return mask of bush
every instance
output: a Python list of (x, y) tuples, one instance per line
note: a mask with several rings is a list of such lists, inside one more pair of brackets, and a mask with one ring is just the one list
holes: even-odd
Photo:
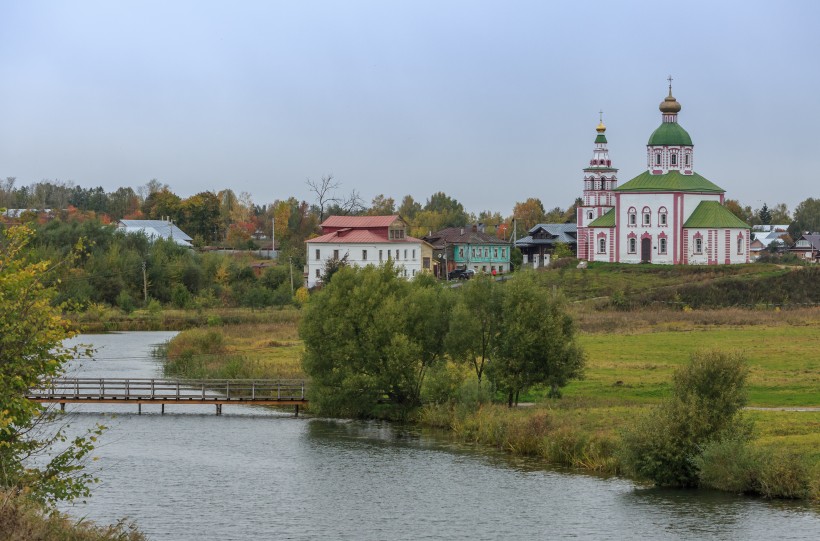
[(717, 352), (694, 353), (689, 364), (676, 371), (673, 377), (673, 396), (623, 432), (623, 444), (621, 459), (626, 468), (640, 477), (646, 478), (661, 486), (697, 486), (700, 482), (698, 463), (699, 456), (709, 443), (723, 439), (749, 440), (751, 430), (740, 415), (745, 402), (745, 382), (748, 370), (741, 355)]
[(761, 452), (753, 448), (745, 438), (727, 438), (711, 442), (705, 445), (701, 454), (696, 458), (695, 462), (699, 472), (701, 486), (736, 493), (753, 493), (759, 491), (759, 478), (765, 459)]
[(811, 488), (809, 466), (803, 458), (789, 453), (784, 453), (770, 456), (760, 473), (759, 486), (759, 493), (765, 497), (774, 498), (801, 499), (809, 497)]
[(136, 309), (136, 304), (132, 296), (126, 291), (122, 290), (118, 295), (116, 299), (117, 306), (121, 309), (127, 314), (131, 313)]

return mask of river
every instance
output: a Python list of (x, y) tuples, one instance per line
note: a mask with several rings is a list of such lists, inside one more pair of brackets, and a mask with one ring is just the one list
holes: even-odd
[[(767, 501), (714, 492), (648, 489), (626, 480), (552, 470), (532, 460), (514, 458), (486, 449), (452, 443), (446, 437), (383, 423), (312, 419), (250, 406), (225, 406), (221, 417), (214, 415), (214, 406), (166, 406), (166, 415), (160, 415), (159, 406), (143, 406), (143, 415), (136, 415), (137, 406), (69, 405), (73, 432), (100, 422), (109, 427), (101, 439), (91, 470), (100, 478), (89, 501), (63, 507), (71, 515), (109, 524), (127, 515), (154, 541), (317, 539), (339, 540), (500, 539), (618, 539), (815, 540), (820, 538), (820, 510), (802, 503)], [(76, 341), (96, 346), (96, 359), (71, 364), (69, 375), (124, 377), (158, 377), (162, 371), (149, 350), (174, 335), (170, 332), (137, 332), (81, 336)]]

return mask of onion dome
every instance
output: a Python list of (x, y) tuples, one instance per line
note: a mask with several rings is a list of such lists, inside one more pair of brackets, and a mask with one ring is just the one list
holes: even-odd
[(681, 110), (681, 106), (679, 102), (672, 96), (671, 89), (671, 84), (670, 86), (669, 94), (659, 106), (660, 111), (665, 114), (676, 114)]
[(606, 128), (603, 122), (601, 121), (596, 128), (596, 131), (599, 133), (604, 133), (606, 130)]

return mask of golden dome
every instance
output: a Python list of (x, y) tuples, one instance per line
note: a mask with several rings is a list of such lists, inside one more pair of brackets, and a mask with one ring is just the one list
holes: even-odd
[(681, 106), (679, 102), (672, 96), (670, 87), (669, 94), (659, 106), (660, 111), (665, 114), (672, 113), (677, 113), (681, 110)]
[(603, 122), (601, 120), (596, 128), (596, 131), (599, 133), (604, 133), (606, 129), (606, 128)]

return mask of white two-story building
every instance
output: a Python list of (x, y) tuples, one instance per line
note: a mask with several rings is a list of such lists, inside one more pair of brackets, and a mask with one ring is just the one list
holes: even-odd
[(412, 278), (423, 272), (432, 272), (432, 246), (423, 240), (407, 235), (407, 223), (398, 214), (390, 216), (331, 216), (321, 224), (322, 235), (306, 241), (307, 249), (306, 279), (308, 287), (314, 287), (320, 284), (326, 263), (330, 259), (344, 260), (347, 265), (358, 267), (370, 265), (380, 265), (391, 260), (401, 276), (408, 278)]

